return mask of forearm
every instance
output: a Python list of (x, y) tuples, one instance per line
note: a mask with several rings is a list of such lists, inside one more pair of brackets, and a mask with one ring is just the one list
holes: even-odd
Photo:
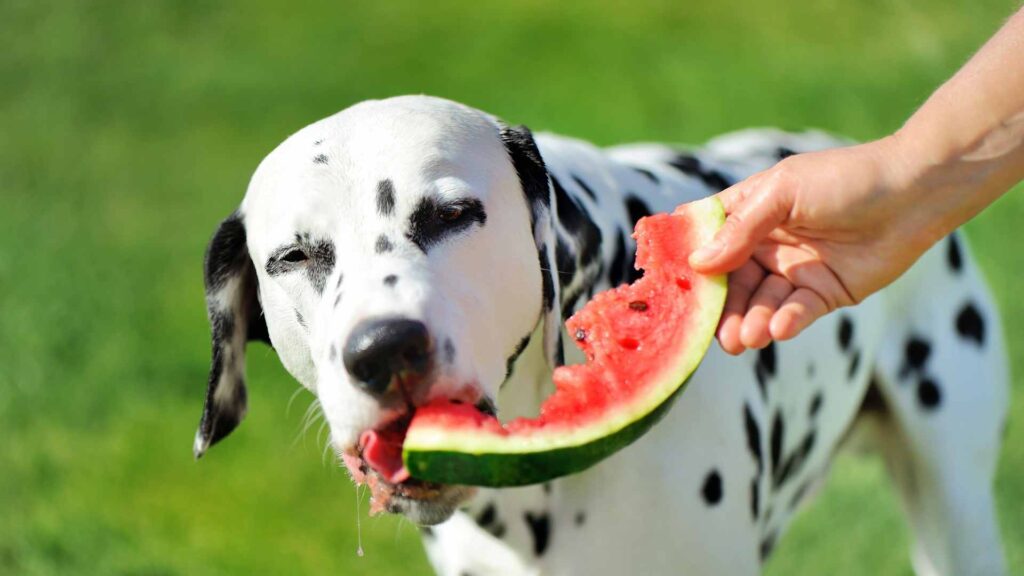
[(935, 223), (928, 236), (937, 236), (948, 232), (974, 215), (1024, 177), (1024, 9), (1016, 13), (953, 77), (937, 90), (890, 140), (907, 185), (922, 195), (917, 200), (930, 206), (936, 214)]

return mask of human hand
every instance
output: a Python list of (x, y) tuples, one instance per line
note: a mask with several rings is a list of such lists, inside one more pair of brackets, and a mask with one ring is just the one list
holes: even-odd
[(737, 355), (747, 348), (764, 348), (770, 341), (792, 339), (816, 319), (837, 308), (857, 303), (900, 276), (928, 247), (945, 233), (938, 214), (922, 201), (925, 193), (912, 184), (895, 136), (862, 145), (796, 155), (719, 193), (728, 218), (712, 242), (695, 252), (689, 261), (696, 271), (710, 274), (730, 271), (729, 291), (718, 333), (722, 348)]

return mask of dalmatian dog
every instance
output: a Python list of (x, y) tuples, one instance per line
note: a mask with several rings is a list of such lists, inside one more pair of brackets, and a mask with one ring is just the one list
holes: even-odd
[(443, 575), (757, 574), (796, 511), (823, 482), (837, 450), (855, 444), (883, 455), (913, 531), (913, 564), (918, 574), (1001, 574), (1005, 572), (992, 487), (1008, 397), (1008, 375), (997, 310), (962, 236), (955, 233), (926, 253), (908, 273), (878, 295), (819, 320), (797, 339), (731, 357), (714, 345), (669, 415), (638, 442), (585, 472), (540, 485), (496, 490), (426, 483), (364, 457), (362, 447), (376, 435), (402, 433), (416, 407), (439, 397), (469, 403), (505, 418), (534, 414), (549, 390), (552, 367), (583, 360), (562, 327), (563, 320), (594, 293), (634, 279), (632, 227), (639, 218), (706, 196), (794, 154), (845, 144), (821, 132), (744, 131), (720, 137), (695, 150), (648, 143), (601, 149), (584, 142), (510, 126), (483, 112), (437, 97), (409, 96), (360, 103), (294, 133), (261, 162), (238, 209), (220, 224), (208, 247), (205, 264), (206, 298), (212, 330), (212, 368), (194, 451), (197, 457), (233, 430), (245, 415), (244, 359), (248, 340), (271, 343), (287, 370), (317, 398), (329, 427), (331, 445), (357, 482), (371, 484), (374, 509), (405, 515), (420, 526), (431, 564)]

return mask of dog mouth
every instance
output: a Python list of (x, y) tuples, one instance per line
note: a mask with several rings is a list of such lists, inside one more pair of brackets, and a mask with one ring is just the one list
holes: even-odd
[(413, 414), (409, 413), (397, 418), (377, 428), (364, 431), (353, 448), (342, 453), (341, 458), (356, 485), (366, 485), (370, 491), (370, 515), (385, 513), (403, 514), (419, 524), (430, 525), (444, 521), (454, 513), (456, 507), (473, 495), (475, 489), (470, 487), (435, 483), (412, 478), (402, 460), (402, 446)]

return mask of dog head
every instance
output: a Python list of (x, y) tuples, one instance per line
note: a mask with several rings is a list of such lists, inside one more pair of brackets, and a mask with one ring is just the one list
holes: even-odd
[[(484, 113), (441, 99), (416, 96), (364, 102), (302, 129), (278, 146), (256, 169), (241, 207), (220, 225), (207, 250), (205, 276), (213, 345), (212, 364), (204, 410), (193, 448), (197, 457), (236, 427), (245, 413), (244, 352), (247, 340), (260, 339), (271, 342), (287, 370), (318, 398), (331, 432), (331, 442), (357, 481), (369, 481), (381, 506), (424, 524), (444, 521), (470, 492), (462, 487), (432, 485), (409, 479), (398, 459), (401, 436), (415, 407), (439, 398), (471, 403), (493, 411), (498, 391), (527, 335), (542, 329), (548, 358), (554, 362), (559, 322), (554, 309), (559, 290), (551, 275), (555, 249), (550, 180), (528, 129), (507, 127)], [(371, 459), (366, 448), (376, 444)]]

